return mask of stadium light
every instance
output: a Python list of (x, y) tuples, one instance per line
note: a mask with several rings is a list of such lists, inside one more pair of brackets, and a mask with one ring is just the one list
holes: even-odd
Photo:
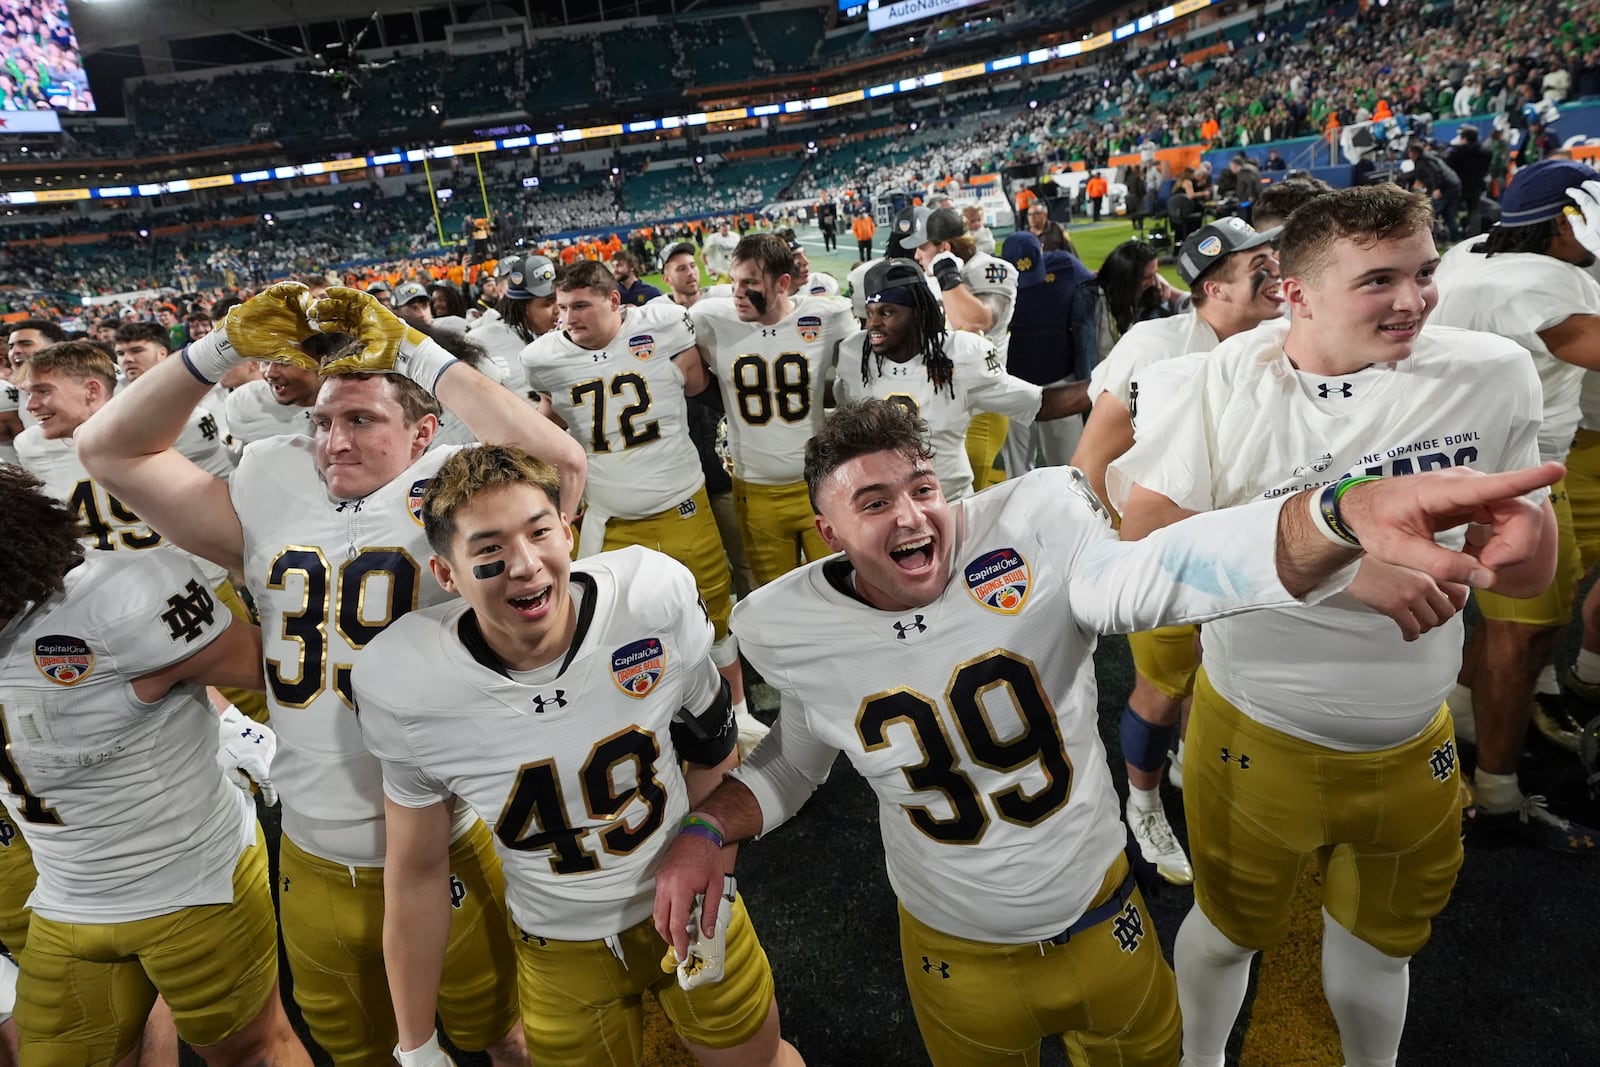
[(1028, 106), (1030, 110), (1036, 110), (1039, 105), (1037, 99), (1030, 99)]
[(1258, 31), (1256, 35), (1256, 39), (1258, 43), (1264, 43), (1266, 36), (1264, 31)]

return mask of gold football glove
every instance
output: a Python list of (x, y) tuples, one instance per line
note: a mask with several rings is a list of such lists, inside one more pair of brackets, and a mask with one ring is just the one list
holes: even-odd
[(351, 334), (362, 347), (359, 353), (330, 361), (321, 371), (325, 375), (383, 372), (404, 374), (432, 392), (440, 375), (457, 360), (428, 337), (408, 324), (368, 293), (351, 288), (333, 287), (311, 308), (310, 321), (318, 331)]
[(186, 348), (183, 357), (191, 372), (206, 382), (214, 384), (241, 361), (251, 359), (290, 364), (313, 370), (317, 369), (317, 362), (298, 348), (298, 343), (316, 331), (306, 317), (310, 302), (307, 287), (297, 282), (280, 282), (269, 287), (248, 301), (231, 309), (222, 325)]

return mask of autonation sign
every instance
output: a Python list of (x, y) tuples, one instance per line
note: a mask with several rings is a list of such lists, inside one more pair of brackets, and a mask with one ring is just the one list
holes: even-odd
[(941, 16), (980, 3), (984, 0), (902, 0), (896, 3), (884, 3), (879, 0), (871, 0), (868, 4), (868, 28), (874, 32), (905, 23)]

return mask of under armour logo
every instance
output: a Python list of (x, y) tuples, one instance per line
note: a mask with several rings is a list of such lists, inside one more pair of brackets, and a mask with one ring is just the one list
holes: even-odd
[(1126, 953), (1131, 953), (1137, 950), (1146, 932), (1142, 915), (1134, 903), (1130, 900), (1124, 909), (1116, 917), (1112, 925), (1112, 934), (1121, 950)]
[(175, 594), (167, 599), (168, 610), (159, 617), (168, 625), (170, 638), (175, 641), (181, 639), (190, 644), (199, 638), (207, 627), (213, 623), (215, 612), (215, 604), (210, 592), (192, 578), (186, 585), (184, 594)]
[(340, 501), (337, 505), (335, 511), (341, 513), (345, 512), (347, 509), (355, 513), (359, 513), (364, 505), (364, 498), (362, 499)]
[(922, 956), (922, 968), (925, 973), (933, 974), (936, 970), (942, 980), (949, 980), (951, 976), (950, 973), (950, 965), (944, 961), (934, 964), (928, 956)]
[(547, 707), (563, 708), (568, 705), (564, 697), (564, 690), (557, 689), (552, 699), (541, 695), (535, 695), (532, 699), (537, 713), (543, 713)]
[(246, 742), (257, 745), (263, 744), (266, 739), (264, 734), (251, 727), (246, 727), (239, 735), (239, 741)]
[(467, 890), (465, 885), (453, 872), (450, 876), (450, 896), (452, 908), (456, 910), (460, 910), (467, 895)]
[(1241, 770), (1249, 769), (1249, 763), (1250, 757), (1245, 754), (1241, 754), (1235, 755), (1231, 754), (1228, 748), (1224, 747), (1221, 750), (1221, 758), (1224, 763), (1236, 762)]
[(1318, 387), (1320, 399), (1328, 399), (1336, 394), (1341, 397), (1346, 398), (1353, 397), (1353, 387), (1351, 383), (1346, 382), (1341, 384), (1336, 388), (1327, 383), (1319, 383)]
[(761, 336), (765, 338), (778, 336), (778, 332), (777, 328), (763, 328), (761, 331)]
[(1437, 780), (1441, 782), (1447, 781), (1451, 776), (1456, 768), (1457, 760), (1453, 740), (1446, 740), (1442, 745), (1432, 750), (1428, 761), (1432, 775)]
[(896, 632), (896, 639), (905, 640), (908, 632), (924, 632), (927, 628), (922, 614), (916, 614), (910, 623), (895, 622), (893, 625)]
[(548, 941), (542, 936), (530, 934), (525, 931), (519, 931), (521, 944), (536, 944), (541, 947), (547, 947)]
[(281, 892), (285, 893), (289, 890), (290, 884), (290, 878), (286, 876), (282, 877)]

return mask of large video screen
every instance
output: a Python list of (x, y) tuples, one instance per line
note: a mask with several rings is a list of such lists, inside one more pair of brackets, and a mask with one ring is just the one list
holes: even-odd
[(866, 9), (869, 28), (873, 32), (908, 23), (939, 17), (982, 2), (984, 0), (867, 0)]
[(77, 40), (69, 18), (67, 0), (0, 0), (0, 111), (45, 110), (94, 111), (96, 107)]

